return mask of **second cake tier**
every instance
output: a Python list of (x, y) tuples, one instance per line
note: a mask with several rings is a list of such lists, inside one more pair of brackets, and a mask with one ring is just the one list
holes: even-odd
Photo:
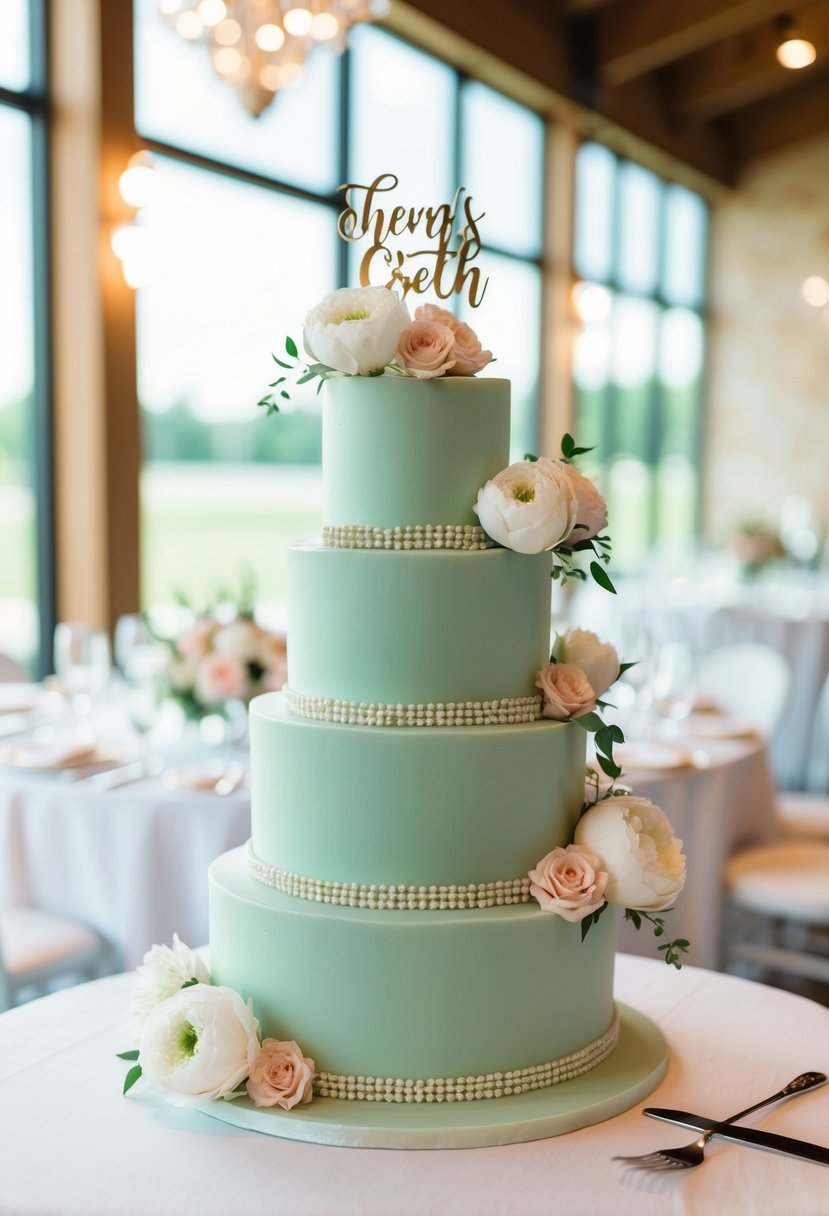
[(474, 552), (337, 550), (310, 543), (289, 547), (289, 633), (288, 684), (294, 693), (317, 700), (386, 705), (451, 704), (527, 698), (536, 694), (535, 677), (550, 655), (550, 554), (524, 555), (501, 548)]

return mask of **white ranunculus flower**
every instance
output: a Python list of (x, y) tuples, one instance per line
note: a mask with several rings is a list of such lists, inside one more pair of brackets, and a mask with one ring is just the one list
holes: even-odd
[(569, 479), (559, 462), (547, 460), (517, 462), (499, 473), (481, 489), (474, 509), (486, 533), (503, 546), (524, 553), (536, 553), (551, 549), (568, 537), (576, 521), (576, 498)]
[(683, 888), (685, 881), (685, 858), (682, 852), (682, 841), (675, 837), (669, 819), (661, 809), (646, 798), (626, 794), (606, 798), (597, 803), (580, 818), (574, 833), (574, 842), (589, 849), (599, 857), (602, 869), (609, 874), (605, 897), (610, 903), (637, 910), (657, 912), (670, 907)]
[(553, 651), (558, 662), (574, 664), (584, 672), (597, 698), (601, 697), (619, 676), (620, 660), (614, 647), (608, 643), (603, 643), (596, 634), (590, 631), (578, 629), (571, 629), (557, 640)]
[(350, 375), (367, 375), (382, 369), (395, 359), (400, 335), (410, 323), (410, 317), (406, 306), (394, 292), (382, 287), (367, 287), (354, 289), (341, 289), (328, 295), (306, 315), (303, 329), (304, 347), (311, 358), (329, 368)]
[(238, 993), (227, 987), (200, 984), (183, 989), (156, 1006), (147, 1019), (139, 1043), (139, 1061), (144, 1079), (164, 1092), (164, 1096), (175, 1105), (193, 1105), (233, 1096), (247, 1076), (260, 1050), (258, 1022), (253, 1014), (251, 1002), (246, 1003)]
[(186, 945), (174, 934), (172, 947), (155, 944), (144, 956), (143, 963), (137, 968), (135, 989), (132, 997), (131, 1008), (135, 1030), (139, 1037), (149, 1014), (156, 1006), (180, 990), (185, 983), (194, 979), (203, 984), (210, 985), (210, 977), (206, 966), (196, 953)]
[(262, 631), (253, 621), (243, 618), (239, 618), (219, 628), (214, 635), (212, 643), (215, 649), (225, 654), (231, 655), (246, 662), (257, 657), (257, 653), (261, 644)]

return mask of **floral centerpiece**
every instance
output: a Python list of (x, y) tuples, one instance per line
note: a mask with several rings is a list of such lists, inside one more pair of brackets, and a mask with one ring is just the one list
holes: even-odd
[(225, 614), (220, 607), (212, 607), (194, 614), (186, 628), (174, 637), (160, 638), (166, 648), (164, 675), (166, 695), (179, 705), (187, 718), (197, 720), (209, 714), (224, 714), (232, 703), (245, 705), (257, 694), (282, 689), (287, 673), (287, 648), (284, 636), (266, 630), (255, 622), (250, 602), (242, 602)]
[(762, 521), (749, 519), (739, 526), (729, 539), (728, 548), (736, 559), (742, 571), (749, 576), (757, 575), (772, 564), (786, 557), (786, 550), (777, 531)]

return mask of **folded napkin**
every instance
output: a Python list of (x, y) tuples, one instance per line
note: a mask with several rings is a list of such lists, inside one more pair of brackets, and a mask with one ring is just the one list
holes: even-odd
[(694, 760), (690, 753), (680, 748), (656, 741), (634, 741), (625, 743), (614, 749), (614, 759), (624, 768), (659, 770), (671, 770), (693, 766)]
[(22, 768), (33, 769), (64, 769), (105, 762), (115, 757), (112, 751), (97, 744), (84, 744), (55, 742), (41, 745), (29, 744), (6, 748), (0, 751), (0, 762)]

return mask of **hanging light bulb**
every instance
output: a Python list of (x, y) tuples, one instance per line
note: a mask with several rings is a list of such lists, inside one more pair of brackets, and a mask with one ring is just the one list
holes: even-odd
[(802, 37), (794, 18), (789, 15), (782, 15), (777, 20), (775, 24), (780, 41), (776, 51), (777, 60), (783, 67), (793, 70), (798, 70), (810, 65), (815, 61), (817, 53), (815, 46), (812, 42)]

